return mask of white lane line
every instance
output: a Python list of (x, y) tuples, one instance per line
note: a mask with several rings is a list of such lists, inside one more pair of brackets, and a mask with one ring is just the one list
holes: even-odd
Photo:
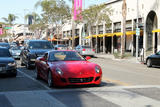
[(39, 81), (27, 74), (23, 72), (18, 69), (16, 70), (28, 78), (39, 84), (48, 90), (50, 90), (52, 89), (43, 84)]

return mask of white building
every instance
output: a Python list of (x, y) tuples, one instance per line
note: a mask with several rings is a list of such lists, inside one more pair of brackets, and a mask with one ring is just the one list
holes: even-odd
[[(160, 39), (159, 34), (160, 30), (160, 15), (157, 13), (160, 13), (160, 0), (126, 0), (127, 4), (127, 8), (126, 27), (126, 50), (135, 53), (136, 47), (136, 30), (137, 14), (137, 10), (138, 12), (138, 19), (139, 27), (141, 31), (139, 39), (139, 48), (144, 48), (145, 52), (145, 56), (147, 53), (147, 55), (153, 52), (154, 53), (160, 50)], [(120, 50), (118, 49), (122, 47), (118, 45), (120, 45), (120, 41), (122, 34), (122, 19), (123, 21), (122, 12), (122, 5), (123, 1), (121, 0), (111, 0), (107, 2), (106, 1), (106, 6), (111, 8), (112, 10), (113, 8), (113, 12), (110, 17), (110, 18), (112, 22), (110, 28), (105, 28), (105, 24), (94, 27), (95, 32), (98, 37), (94, 35), (91, 36), (95, 37), (94, 36), (96, 37), (96, 47), (98, 51), (96, 52), (105, 52), (114, 53), (115, 50)], [(63, 33), (64, 36), (70, 36), (71, 34), (71, 24), (68, 24), (64, 26)], [(82, 34), (83, 33), (79, 33), (79, 39), (82, 38)], [(80, 32), (82, 32), (82, 28), (79, 28)], [(137, 9), (137, 3), (138, 4), (138, 11)], [(104, 34), (100, 36), (98, 34)], [(82, 39), (81, 40), (78, 41), (82, 41)]]

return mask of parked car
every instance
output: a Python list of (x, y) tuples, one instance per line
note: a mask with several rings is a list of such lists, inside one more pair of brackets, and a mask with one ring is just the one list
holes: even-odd
[(146, 63), (147, 67), (152, 67), (153, 65), (160, 66), (160, 51), (156, 53), (147, 57), (146, 59)]
[(68, 50), (68, 46), (61, 44), (57, 45), (55, 45), (54, 48), (56, 50)]
[(0, 47), (0, 74), (5, 74), (15, 76), (17, 75), (17, 69), (16, 71), (17, 66), (15, 61), (14, 58), (13, 59), (10, 53), (8, 48)]
[(33, 67), (35, 66), (35, 62), (36, 58), (41, 56), (46, 52), (53, 49), (53, 47), (51, 43), (49, 41), (45, 40), (29, 40), (25, 42), (24, 47), (24, 48), (21, 53), (20, 61), (22, 66), (25, 65), (27, 69), (28, 67), (28, 69), (31, 68), (33, 65)]
[(21, 52), (22, 51), (20, 46), (16, 46), (18, 47), (14, 47), (10, 48), (10, 52), (13, 58), (17, 59), (18, 58), (19, 60)]
[(84, 56), (94, 56), (95, 54), (95, 50), (90, 47), (91, 46), (82, 45), (78, 45), (75, 49), (77, 52)]
[(5, 47), (9, 49), (10, 47), (9, 43), (1, 42), (0, 43), (0, 47)]
[(17, 44), (14, 42), (10, 43), (9, 44), (11, 48), (13, 47), (17, 47)]
[(39, 79), (41, 78), (47, 81), (48, 81), (48, 86), (50, 87), (54, 86), (58, 86), (77, 85), (83, 85), (92, 84), (99, 85), (101, 84), (102, 74), (102, 70), (100, 66), (94, 63), (92, 63), (88, 61), (91, 57), (86, 57), (86, 59), (81, 56), (80, 54), (75, 51), (63, 50), (59, 51), (55, 50), (54, 51), (50, 51), (45, 53), (43, 57), (38, 57), (35, 64), (36, 66), (36, 78)]

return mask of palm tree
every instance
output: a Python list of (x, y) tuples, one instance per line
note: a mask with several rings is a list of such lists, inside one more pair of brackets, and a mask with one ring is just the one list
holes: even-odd
[(25, 15), (25, 20), (28, 20), (30, 17), (33, 21), (32, 25), (33, 24), (34, 24), (38, 22), (39, 20), (40, 22), (40, 17), (37, 13), (33, 12), (30, 14)]
[(2, 17), (3, 20), (10, 25), (12, 25), (14, 21), (19, 17), (13, 14), (8, 14), (8, 18)]

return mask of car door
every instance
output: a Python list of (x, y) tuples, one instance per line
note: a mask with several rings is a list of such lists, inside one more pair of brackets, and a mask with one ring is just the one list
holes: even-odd
[(45, 53), (43, 57), (44, 59), (45, 60), (41, 60), (40, 64), (41, 62), (40, 66), (41, 64), (41, 72), (44, 76), (45, 79), (49, 78), (48, 77), (48, 71), (49, 67), (48, 62), (48, 53)]
[(160, 51), (156, 53), (154, 58), (153, 59), (152, 63), (154, 64), (152, 65), (160, 65)]

